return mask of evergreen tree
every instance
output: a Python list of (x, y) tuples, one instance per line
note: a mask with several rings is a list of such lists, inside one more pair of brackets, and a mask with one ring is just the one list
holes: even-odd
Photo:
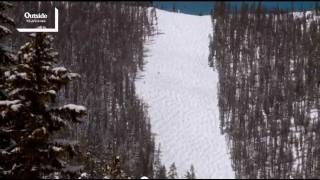
[(187, 171), (185, 177), (187, 179), (196, 179), (196, 177), (194, 167), (195, 166), (191, 165), (190, 170), (191, 171)]
[(154, 178), (157, 179), (159, 176), (161, 167), (162, 167), (160, 159), (161, 152), (160, 149), (160, 144), (157, 151), (155, 151), (153, 167)]
[[(138, 178), (142, 176), (153, 177), (152, 166), (154, 159), (154, 142), (146, 105), (136, 94), (135, 85), (138, 70), (143, 70), (145, 52), (144, 43), (151, 34), (152, 19), (146, 5), (140, 2), (124, 2), (120, 3), (112, 2), (53, 2), (32, 2), (28, 3), (22, 2), (13, 2), (16, 7), (12, 13), (19, 25), (25, 20), (18, 15), (29, 11), (31, 6), (41, 9), (51, 9), (55, 7), (59, 8), (59, 16), (66, 17), (59, 19), (59, 31), (56, 35), (55, 44), (59, 53), (59, 63), (81, 74), (82, 80), (69, 83), (67, 87), (60, 90), (57, 97), (60, 104), (71, 102), (84, 105), (87, 109), (86, 123), (72, 126), (72, 132), (68, 133), (68, 138), (79, 140), (80, 150), (87, 156), (82, 158), (76, 157), (73, 161), (86, 165), (84, 171), (88, 172), (92, 178), (101, 178), (105, 169), (105, 164), (111, 164), (113, 156), (120, 156), (121, 162), (121, 168), (129, 177)], [(12, 37), (17, 39), (15, 43), (26, 42), (20, 35)], [(83, 24), (90, 24), (90, 26), (83, 26)], [(99, 16), (105, 18), (95, 18)]]
[(21, 47), (18, 53), (18, 63), (5, 72), (5, 84), (7, 88), (7, 100), (0, 101), (1, 129), (6, 135), (10, 137), (11, 146), (1, 150), (0, 157), (1, 169), (3, 176), (11, 178), (41, 178), (46, 177), (53, 172), (59, 172), (63, 174), (72, 174), (79, 170), (80, 166), (72, 166), (68, 165), (67, 160), (75, 155), (74, 144), (64, 138), (58, 139), (54, 135), (69, 123), (81, 122), (79, 118), (86, 113), (86, 107), (70, 104), (59, 107), (55, 106), (54, 102), (58, 90), (65, 85), (71, 80), (80, 76), (75, 73), (70, 73), (65, 67), (54, 67), (57, 60), (58, 53), (53, 50), (52, 45), (53, 36), (43, 33), (38, 33), (36, 34), (31, 34), (32, 40)]
[(10, 49), (8, 45), (7, 40), (8, 35), (12, 34), (12, 31), (7, 27), (10, 26), (14, 26), (14, 21), (4, 13), (7, 13), (5, 12), (8, 8), (12, 7), (12, 5), (6, 2), (0, 2), (0, 41), (1, 39), (0, 46), (0, 100), (6, 99), (5, 98), (6, 94), (5, 96), (4, 78), (4, 74), (3, 74), (9, 66), (9, 65), (13, 63), (14, 59), (14, 56)]
[(319, 53), (319, 21), (306, 16), (304, 11), (302, 17), (294, 17), (292, 12), (288, 12), (277, 8), (273, 10), (264, 9), (260, 2), (257, 7), (253, 6), (249, 7), (242, 3), (240, 11), (234, 10), (222, 17), (223, 8), (218, 8), (213, 17), (214, 21), (213, 45), (210, 47), (215, 58), (208, 58), (213, 61), (219, 74), (219, 80), (218, 91), (221, 126), (222, 132), (226, 133), (231, 145), (230, 145), (232, 164), (237, 178), (256, 178), (260, 179), (273, 178), (312, 178), (319, 177), (318, 170), (320, 166), (316, 160), (320, 156), (315, 151), (320, 148), (314, 145), (319, 135), (318, 131), (310, 130), (315, 128), (320, 116), (310, 117), (310, 109), (319, 109), (319, 89), (317, 85), (319, 74), (319, 65), (318, 61)]
[[(8, 36), (12, 33), (8, 26), (14, 26), (14, 23), (12, 19), (5, 15), (5, 11), (10, 7), (11, 7), (11, 4), (4, 2), (0, 2), (0, 41), (1, 39), (0, 46), (0, 106), (6, 98), (5, 88), (4, 83), (5, 78), (4, 77), (4, 73), (14, 61), (14, 57), (15, 57), (10, 51), (8, 45), (4, 42), (6, 42)], [(1, 114), (0, 116), (0, 178), (4, 177), (6, 173), (5, 169), (6, 163), (2, 158), (2, 153), (5, 150), (9, 149), (14, 145), (13, 142), (7, 132), (6, 133), (7, 127)]]
[(177, 179), (178, 178), (177, 171), (175, 164), (176, 163), (172, 163), (169, 169), (168, 174), (168, 179)]
[(166, 173), (167, 175), (166, 168), (163, 164), (160, 168), (157, 178), (158, 179), (168, 179)]
[(106, 176), (104, 177), (107, 177), (111, 179), (124, 179), (128, 178), (121, 168), (120, 159), (120, 157), (119, 156), (115, 156), (111, 164), (109, 165), (107, 165), (106, 170)]
[(163, 164), (162, 166), (161, 159), (161, 146), (159, 143), (158, 150), (155, 151), (154, 163), (153, 165), (154, 179), (167, 179), (166, 173), (167, 175), (166, 168)]
[(185, 177), (185, 179), (193, 179), (191, 177), (191, 173), (188, 171), (187, 170)]

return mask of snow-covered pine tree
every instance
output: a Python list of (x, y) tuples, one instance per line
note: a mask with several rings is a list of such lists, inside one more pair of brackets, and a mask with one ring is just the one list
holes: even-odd
[(159, 144), (158, 148), (159, 149), (155, 151), (154, 154), (153, 172), (153, 179), (167, 179), (167, 175), (166, 168), (163, 164), (162, 166), (161, 157), (161, 144)]
[(168, 179), (178, 179), (177, 170), (175, 164), (176, 163), (172, 163), (169, 169), (168, 174)]
[[(14, 56), (11, 52), (9, 46), (5, 43), (7, 40), (8, 35), (12, 33), (10, 29), (7, 27), (12, 26), (14, 26), (14, 23), (12, 19), (5, 14), (7, 9), (11, 7), (12, 5), (6, 2), (0, 2), (0, 41), (1, 39), (0, 46), (0, 101), (4, 101), (6, 98), (5, 88), (4, 83), (4, 73), (14, 61)], [(0, 153), (1, 151), (10, 148), (11, 144), (10, 138), (6, 132), (4, 131), (7, 129), (2, 117), (0, 113)], [(4, 167), (7, 161), (3, 161), (1, 153), (0, 154), (0, 178), (4, 177)]]
[(191, 171), (187, 171), (185, 177), (185, 179), (196, 179), (196, 177), (194, 167), (195, 166), (191, 165), (190, 170)]
[(160, 157), (161, 153), (160, 149), (161, 145), (159, 143), (158, 150), (155, 151), (154, 155), (153, 170), (153, 175), (154, 179), (158, 179), (159, 174), (161, 166), (161, 161)]
[(0, 46), (0, 100), (1, 100), (5, 99), (4, 82), (4, 73), (10, 64), (12, 64), (14, 60), (14, 57), (10, 50), (9, 46), (5, 43), (7, 40), (8, 35), (12, 33), (8, 26), (14, 26), (14, 21), (9, 17), (5, 14), (7, 9), (11, 7), (12, 7), (12, 5), (6, 2), (0, 2), (0, 41), (1, 39)]
[(167, 179), (167, 175), (166, 168), (163, 164), (160, 168), (157, 179)]
[(185, 179), (193, 179), (191, 177), (191, 173), (188, 171), (187, 170), (185, 177)]
[(40, 178), (45, 177), (52, 172), (70, 173), (78, 169), (68, 165), (66, 160), (74, 155), (74, 144), (64, 139), (57, 139), (53, 137), (54, 133), (66, 126), (70, 122), (81, 122), (79, 118), (86, 113), (86, 107), (70, 104), (55, 108), (54, 103), (57, 91), (64, 85), (74, 78), (79, 77), (77, 73), (70, 73), (65, 67), (54, 67), (58, 53), (53, 50), (52, 45), (53, 36), (43, 33), (38, 33), (36, 34), (31, 34), (32, 40), (21, 47), (18, 53), (18, 63), (5, 72), (5, 85), (8, 87), (7, 92), (7, 100), (0, 100), (1, 130), (7, 134), (10, 138), (11, 146), (5, 149), (1, 149), (0, 158), (1, 172), (5, 177), (14, 178)]

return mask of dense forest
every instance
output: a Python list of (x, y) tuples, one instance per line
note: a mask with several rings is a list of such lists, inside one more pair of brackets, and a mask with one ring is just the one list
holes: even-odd
[[(155, 136), (152, 132), (146, 104), (136, 95), (135, 83), (138, 71), (143, 71), (148, 50), (144, 46), (146, 41), (157, 33), (157, 14), (150, 2), (0, 2), (0, 164), (0, 178), (139, 178), (143, 176), (162, 179), (178, 179), (177, 168), (174, 162), (167, 168), (161, 161), (161, 147), (155, 144)], [(224, 2), (215, 2), (212, 14), (213, 33), (210, 43), (209, 65), (219, 73), (218, 91), (221, 132), (226, 135), (236, 178), (320, 178), (320, 123), (319, 118), (320, 98), (320, 10), (318, 5), (314, 11), (298, 12), (277, 9), (269, 10), (264, 9), (261, 3), (253, 4), (242, 3), (239, 9)], [(18, 33), (15, 26), (27, 26), (22, 15), (26, 12), (47, 12), (48, 17), (53, 17), (55, 6), (59, 11), (59, 33)], [(191, 180), (196, 177), (193, 165), (183, 177)], [(44, 26), (53, 26), (52, 18)], [(177, 11), (175, 6), (172, 11)]]
[[(151, 4), (147, 2), (37, 2), (14, 2), (10, 3), (2, 2), (1, 7), (1, 99), (0, 108), (2, 116), (1, 123), (1, 137), (7, 137), (1, 140), (1, 162), (10, 159), (7, 163), (0, 165), (1, 172), (0, 177), (16, 177), (23, 176), (32, 178), (37, 177), (78, 177), (81, 172), (83, 177), (100, 178), (104, 177), (115, 178), (123, 178), (147, 176), (157, 178), (159, 175), (157, 167), (165, 169), (160, 160), (160, 150), (155, 150), (154, 137), (148, 117), (146, 105), (136, 96), (134, 82), (138, 70), (142, 70), (144, 63), (143, 59), (145, 55), (144, 42), (155, 33), (156, 14), (154, 9), (148, 10)], [(59, 11), (59, 32), (50, 34), (40, 33), (30, 35), (19, 33), (13, 28), (15, 24), (21, 26), (25, 23), (22, 14), (28, 11), (35, 12), (48, 12), (49, 18), (53, 16), (55, 6)], [(29, 141), (13, 138), (14, 132), (18, 132)], [(71, 152), (62, 158), (57, 158), (65, 149)], [(47, 26), (52, 26), (53, 21), (48, 20)], [(41, 157), (29, 152), (44, 154)], [(59, 144), (52, 139), (60, 139)], [(28, 93), (20, 89), (29, 89)], [(72, 78), (77, 80), (68, 83)], [(84, 105), (79, 106), (70, 103)]]
[(224, 2), (216, 2), (212, 13), (213, 35), (210, 45), (211, 52), (208, 63), (219, 72), (219, 87), (218, 91), (221, 127), (221, 131), (226, 134), (231, 154), (233, 168), (237, 178), (320, 178), (320, 134), (319, 130), (320, 86), (320, 25), (319, 10), (304, 12), (293, 12), (293, 10), (281, 10), (277, 8), (273, 10), (265, 10), (260, 3), (250, 5), (243, 2), (240, 9), (235, 8)]

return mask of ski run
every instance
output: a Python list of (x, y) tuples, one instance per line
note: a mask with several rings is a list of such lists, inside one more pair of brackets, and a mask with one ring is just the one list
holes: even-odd
[(139, 72), (140, 77), (136, 81), (137, 93), (149, 107), (148, 109), (153, 132), (156, 134), (156, 144), (161, 144), (162, 162), (166, 165), (167, 169), (174, 162), (177, 168), (179, 178), (183, 178), (186, 171), (190, 169), (190, 164), (194, 165), (197, 178), (234, 178), (234, 173), (232, 169), (225, 136), (221, 135), (219, 127), (219, 114), (217, 93), (218, 73), (208, 66), (209, 44), (209, 34), (212, 34), (212, 25), (210, 15), (202, 16), (190, 15), (165, 11), (157, 9), (158, 25), (159, 34), (154, 36), (146, 43), (147, 55), (145, 59), (146, 63), (143, 71)]

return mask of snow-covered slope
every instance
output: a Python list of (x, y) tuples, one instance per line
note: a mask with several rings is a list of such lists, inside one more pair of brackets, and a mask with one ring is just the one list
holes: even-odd
[(168, 169), (172, 162), (175, 162), (177, 167), (179, 176), (183, 177), (185, 173), (189, 168), (192, 163), (195, 167), (197, 178), (234, 178), (234, 174), (231, 167), (231, 162), (227, 149), (225, 137), (220, 134), (219, 125), (219, 117), (217, 91), (218, 75), (208, 66), (209, 44), (209, 40), (208, 36), (212, 31), (212, 26), (210, 16), (198, 16), (169, 12), (161, 10), (157, 10), (158, 22), (159, 31), (164, 34), (156, 35), (146, 46), (149, 50), (144, 71), (138, 74), (143, 77), (136, 81), (137, 94), (149, 105), (149, 114), (151, 121), (153, 132), (157, 134), (156, 139), (156, 143), (161, 143), (162, 155), (162, 160)]

